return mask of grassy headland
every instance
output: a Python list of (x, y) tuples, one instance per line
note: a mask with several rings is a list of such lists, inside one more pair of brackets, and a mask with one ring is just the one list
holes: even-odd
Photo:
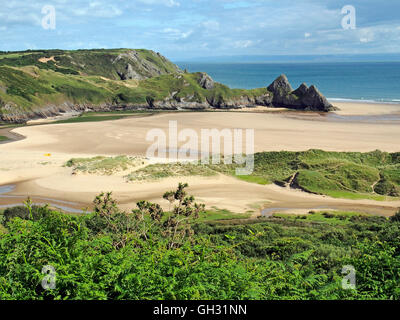
[(5, 53), (0, 53), (0, 115), (7, 120), (17, 119), (29, 115), (41, 116), (50, 114), (58, 109), (71, 109), (81, 106), (103, 109), (124, 108), (152, 107), (156, 109), (173, 109), (170, 103), (175, 104), (183, 101), (188, 104), (194, 103), (193, 108), (202, 109), (199, 104), (206, 104), (208, 100), (220, 104), (233, 99), (239, 99), (243, 97), (254, 97), (269, 93), (266, 88), (250, 90), (231, 89), (219, 83), (215, 83), (212, 89), (206, 89), (201, 83), (203, 73), (185, 73), (165, 58), (157, 53), (147, 50), (139, 50), (120, 49), (116, 50), (84, 50), (72, 51), (52, 50)]

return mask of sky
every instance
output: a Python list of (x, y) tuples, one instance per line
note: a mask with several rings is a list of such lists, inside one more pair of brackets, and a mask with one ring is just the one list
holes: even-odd
[[(174, 60), (181, 60), (197, 57), (247, 55), (292, 55), (400, 53), (400, 0), (394, 0), (238, 0), (0, 0), (0, 50), (7, 51), (34, 49), (143, 48), (155, 50)], [(345, 5), (353, 7), (355, 12), (346, 10), (342, 14), (342, 10)]]

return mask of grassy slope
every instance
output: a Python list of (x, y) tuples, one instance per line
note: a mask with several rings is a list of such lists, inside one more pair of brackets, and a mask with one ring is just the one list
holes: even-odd
[[(334, 197), (358, 199), (367, 198), (382, 200), (389, 196), (399, 197), (400, 193), (400, 153), (391, 154), (377, 151), (367, 153), (349, 152), (327, 152), (319, 150), (310, 150), (305, 152), (265, 152), (255, 154), (255, 167), (253, 175), (238, 177), (246, 181), (262, 184), (275, 183), (282, 185), (286, 183), (297, 173), (297, 177), (294, 181), (300, 188), (313, 193), (330, 195)], [(234, 174), (235, 165), (212, 166), (217, 171)]]

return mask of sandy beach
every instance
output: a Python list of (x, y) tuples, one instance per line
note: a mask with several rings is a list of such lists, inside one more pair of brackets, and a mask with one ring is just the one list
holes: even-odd
[[(157, 202), (166, 207), (168, 203), (161, 199), (164, 192), (175, 188), (180, 181), (189, 182), (189, 192), (208, 206), (239, 212), (253, 211), (254, 215), (260, 214), (262, 209), (269, 208), (273, 211), (286, 211), (290, 209), (304, 211), (321, 208), (328, 209), (358, 210), (375, 214), (392, 215), (400, 205), (400, 201), (346, 200), (310, 194), (273, 185), (264, 186), (245, 182), (232, 177), (223, 176), (207, 177), (170, 178), (155, 182), (127, 183), (123, 178), (123, 173), (111, 176), (89, 175), (72, 175), (72, 168), (62, 167), (69, 159), (79, 157), (91, 157), (99, 155), (131, 155), (144, 156), (151, 142), (146, 141), (146, 135), (149, 129), (158, 128), (168, 131), (169, 121), (174, 120), (178, 122), (178, 130), (189, 128), (200, 133), (200, 129), (247, 128), (255, 130), (255, 152), (268, 151), (321, 149), (329, 151), (372, 151), (377, 149), (390, 152), (400, 151), (400, 123), (395, 116), (399, 114), (400, 106), (395, 105), (358, 104), (334, 102), (341, 110), (334, 113), (345, 118), (335, 118), (330, 115), (315, 113), (287, 112), (233, 112), (163, 113), (152, 116), (128, 118), (114, 121), (66, 124), (51, 124), (17, 128), (12, 132), (27, 137), (22, 140), (0, 145), (0, 185), (16, 185), (15, 189), (0, 196), (0, 205), (20, 203), (27, 195), (32, 196), (35, 201), (41, 203), (52, 200), (66, 202), (68, 206), (75, 209), (89, 207), (93, 198), (102, 191), (113, 191), (116, 198), (124, 209), (133, 208), (136, 201), (144, 199)], [(380, 121), (380, 115), (393, 116), (393, 121)], [(368, 121), (353, 119), (353, 115), (369, 116)]]
[(335, 113), (343, 115), (379, 115), (396, 114), (400, 114), (400, 104), (392, 104), (388, 103), (384, 104), (380, 104), (371, 102), (366, 103), (354, 102), (331, 101), (332, 104), (340, 108), (340, 110), (335, 112)]

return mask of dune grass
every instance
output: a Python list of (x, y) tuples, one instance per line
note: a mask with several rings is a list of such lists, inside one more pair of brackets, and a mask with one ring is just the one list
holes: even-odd
[(176, 177), (199, 176), (213, 176), (217, 175), (217, 172), (205, 165), (198, 164), (194, 163), (169, 163), (165, 164), (153, 164), (145, 167), (133, 172), (126, 176), (127, 181), (152, 181), (170, 177)]
[(99, 156), (91, 158), (74, 158), (70, 160), (64, 165), (73, 169), (73, 173), (84, 173), (106, 175), (111, 175), (117, 172), (125, 171), (125, 170), (145, 164), (145, 160), (141, 158), (133, 157), (129, 157), (124, 155), (120, 155), (122, 156), (110, 157)]
[(199, 217), (198, 221), (203, 222), (220, 221), (225, 220), (246, 219), (247, 219), (251, 217), (251, 213), (234, 213), (230, 211), (229, 210), (216, 208), (214, 207), (213, 209), (207, 210), (199, 215)]

